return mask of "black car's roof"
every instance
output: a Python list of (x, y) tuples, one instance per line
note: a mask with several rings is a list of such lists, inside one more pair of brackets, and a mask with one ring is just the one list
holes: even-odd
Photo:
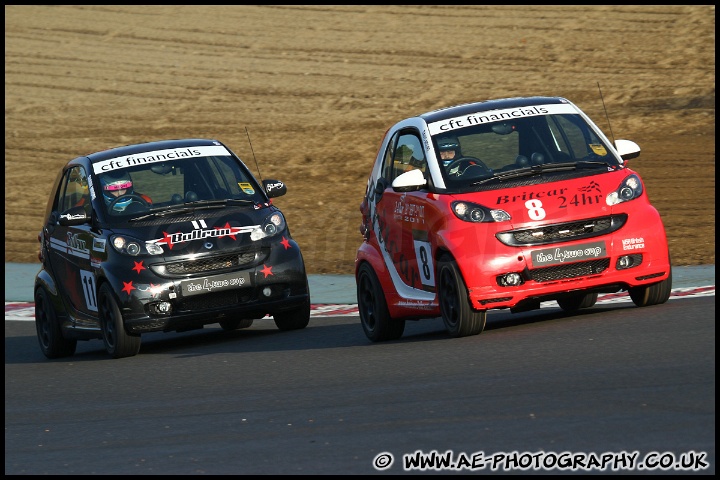
[(87, 155), (91, 162), (95, 163), (99, 161), (151, 151), (181, 148), (185, 148), (195, 146), (205, 146), (220, 145), (220, 141), (207, 139), (191, 139), (181, 139), (163, 140), (117, 147)]
[(429, 112), (419, 115), (428, 124), (468, 114), (492, 110), (535, 106), (545, 104), (550, 104), (569, 103), (566, 99), (559, 97), (547, 97), (535, 96), (533, 97), (519, 97), (484, 101), (459, 105), (445, 108)]

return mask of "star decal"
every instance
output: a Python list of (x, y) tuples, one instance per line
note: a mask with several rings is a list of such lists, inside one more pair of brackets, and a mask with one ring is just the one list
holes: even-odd
[(173, 247), (171, 236), (171, 235), (164, 231), (163, 232), (164, 237), (156, 242), (158, 244), (166, 244), (171, 251)]
[(135, 266), (131, 269), (138, 271), (137, 272), (139, 275), (140, 271), (145, 269), (147, 268), (143, 266), (143, 261), (138, 262), (134, 261)]
[(286, 239), (283, 235), (282, 240), (280, 243), (284, 246), (286, 250), (290, 248), (289, 240), (287, 239)]
[(269, 267), (264, 264), (263, 267), (264, 267), (261, 271), (265, 276), (266, 279), (269, 275), (273, 275), (271, 266)]
[(163, 288), (163, 286), (161, 285), (155, 285), (151, 283), (150, 284), (149, 286), (151, 294), (153, 297), (158, 294), (162, 292)]
[(127, 291), (125, 292), (129, 295), (131, 291), (132, 290), (137, 289), (132, 285), (132, 281), (128, 282), (124, 282), (123, 280), (124, 288), (123, 286), (122, 291)]
[[(232, 228), (229, 223), (230, 222), (226, 222), (226, 225), (223, 227), (213, 227), (217, 230), (224, 229), (232, 230)], [(233, 234), (229, 235), (226, 236), (228, 236), (234, 240), (237, 240), (235, 235), (231, 235)], [(223, 235), (221, 236), (217, 237), (220, 238), (224, 237), (224, 235)]]

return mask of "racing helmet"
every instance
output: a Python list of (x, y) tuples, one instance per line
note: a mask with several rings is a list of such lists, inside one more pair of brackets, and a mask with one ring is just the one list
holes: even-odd
[[(448, 136), (444, 137), (441, 137), (437, 142), (439, 152), (448, 151), (453, 151), (455, 154), (455, 159), (461, 156), (460, 148), (460, 144), (457, 138), (453, 136)], [(447, 164), (451, 161), (443, 160), (443, 164)]]
[[(117, 198), (112, 192), (120, 190), (126, 190), (125, 195), (133, 193), (133, 185), (132, 180), (127, 172), (119, 171), (109, 172), (101, 176), (100, 180), (101, 184), (103, 197), (106, 205), (110, 205), (111, 202)], [(130, 198), (124, 198), (113, 205), (113, 210), (118, 211), (124, 211), (133, 200)]]

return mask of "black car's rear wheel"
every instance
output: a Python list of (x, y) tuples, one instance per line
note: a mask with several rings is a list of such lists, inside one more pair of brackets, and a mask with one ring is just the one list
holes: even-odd
[(108, 353), (114, 358), (122, 358), (137, 355), (140, 349), (141, 341), (140, 335), (131, 335), (126, 332), (121, 312), (114, 294), (108, 284), (104, 283), (100, 288), (99, 293), (99, 312), (104, 344)]
[(356, 279), (357, 287), (358, 310), (363, 329), (368, 339), (375, 342), (399, 339), (404, 332), (405, 320), (392, 319), (390, 315), (382, 288), (378, 279), (371, 266), (365, 263), (359, 267)]
[(35, 293), (35, 319), (37, 336), (42, 353), (48, 358), (53, 359), (71, 356), (75, 353), (77, 342), (76, 340), (68, 340), (63, 337), (56, 313), (51, 301), (50, 296), (44, 288), (40, 286)]
[(438, 263), (438, 293), (441, 312), (444, 323), (449, 334), (454, 337), (462, 337), (480, 334), (485, 329), (487, 311), (475, 311), (470, 304), (467, 288), (457, 265), (453, 259), (445, 254)]

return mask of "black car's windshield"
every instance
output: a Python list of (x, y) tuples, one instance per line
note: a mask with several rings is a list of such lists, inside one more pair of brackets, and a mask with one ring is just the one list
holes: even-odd
[(433, 143), (446, 185), (451, 189), (500, 182), (514, 178), (575, 170), (614, 169), (620, 166), (619, 161), (593, 129), (579, 114), (560, 113), (486, 123), (439, 133), (433, 136)]
[(107, 214), (112, 218), (118, 217), (139, 219), (180, 214), (199, 209), (208, 209), (259, 204), (266, 201), (260, 186), (244, 165), (232, 156), (204, 156), (144, 164), (114, 170), (97, 176), (97, 189), (102, 197), (102, 204)]

